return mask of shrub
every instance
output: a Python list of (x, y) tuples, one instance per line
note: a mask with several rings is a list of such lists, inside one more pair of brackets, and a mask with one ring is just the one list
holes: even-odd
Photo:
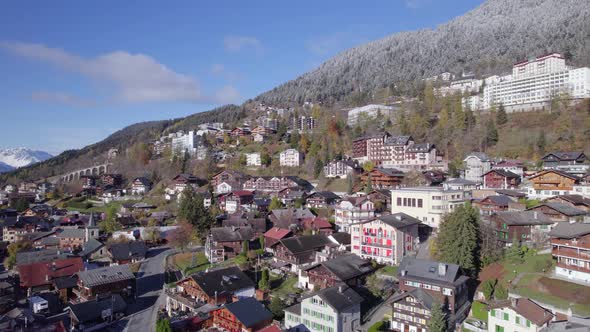
[(386, 326), (386, 322), (384, 321), (379, 321), (374, 324), (368, 329), (368, 332), (375, 332), (384, 331)]

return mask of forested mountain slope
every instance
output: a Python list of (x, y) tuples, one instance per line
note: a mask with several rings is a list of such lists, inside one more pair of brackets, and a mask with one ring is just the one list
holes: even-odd
[(590, 6), (588, 1), (568, 0), (488, 0), (479, 7), (436, 28), (395, 34), (345, 51), (324, 63), (318, 68), (261, 95), (256, 99), (270, 104), (290, 101), (300, 103), (306, 100), (332, 102), (357, 92), (368, 92), (402, 82), (413, 81), (448, 71), (458, 74), (464, 71), (473, 71), (477, 76), (510, 70), (511, 65), (516, 61), (553, 52), (564, 53), (569, 62), (575, 65), (590, 65)]

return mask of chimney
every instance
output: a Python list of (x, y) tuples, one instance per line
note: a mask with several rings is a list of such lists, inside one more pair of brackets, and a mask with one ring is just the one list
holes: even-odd
[(395, 217), (396, 220), (401, 221), (402, 220), (402, 216), (399, 214), (398, 213)]
[(345, 288), (341, 285), (339, 285), (338, 288), (339, 293), (343, 293), (344, 289)]
[(538, 212), (537, 211), (533, 211), (533, 215), (535, 220), (538, 219)]
[(510, 301), (511, 301), (511, 305), (513, 308), (517, 306), (517, 298), (511, 298)]
[(446, 275), (447, 267), (447, 265), (443, 263), (439, 263), (438, 266), (438, 272), (439, 276), (442, 276)]

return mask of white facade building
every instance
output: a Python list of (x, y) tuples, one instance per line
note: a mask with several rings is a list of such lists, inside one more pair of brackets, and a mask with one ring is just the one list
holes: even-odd
[(551, 311), (540, 306), (527, 298), (514, 298), (503, 303), (492, 306), (488, 315), (488, 332), (498, 332), (502, 331), (509, 332), (537, 332), (546, 329), (554, 317)]
[(351, 288), (346, 285), (342, 285), (323, 289), (304, 299), (300, 303), (285, 309), (285, 326), (287, 331), (298, 332), (352, 332), (357, 330), (360, 325), (361, 311), (360, 305), (363, 300), (363, 298)]
[(249, 166), (260, 166), (262, 165), (261, 160), (261, 154), (259, 153), (247, 153), (246, 156), (246, 164)]
[(367, 197), (353, 197), (341, 201), (335, 208), (335, 224), (338, 231), (350, 233), (350, 225), (359, 222), (369, 220), (375, 216), (375, 211), (374, 204)]
[(303, 160), (303, 156), (300, 152), (295, 149), (288, 149), (280, 153), (280, 166), (285, 167), (299, 167), (301, 164)]
[(486, 154), (478, 152), (473, 152), (466, 157), (463, 161), (464, 162), (465, 170), (464, 179), (477, 183), (482, 183), (482, 176), (490, 170), (492, 166), (492, 161)]
[(380, 114), (385, 117), (389, 117), (394, 109), (395, 108), (391, 106), (379, 105), (375, 104), (371, 104), (360, 107), (355, 108), (349, 111), (348, 110), (348, 115), (347, 124), (352, 127), (358, 123), (360, 119), (366, 118), (364, 119), (375, 118)]
[(404, 188), (391, 190), (392, 198), (392, 214), (399, 213), (403, 213), (416, 218), (428, 226), (438, 229), (445, 214), (453, 212), (457, 207), (463, 205), (465, 201), (465, 192), (458, 190), (445, 190), (440, 187), (417, 187), (415, 188)]
[(173, 154), (181, 155), (187, 152), (192, 156), (196, 154), (197, 148), (195, 136), (196, 138), (195, 131), (190, 131), (185, 134), (178, 135), (172, 138), (171, 146)]
[(493, 105), (503, 105), (507, 112), (524, 111), (548, 108), (551, 100), (565, 93), (570, 99), (581, 99), (590, 97), (590, 68), (571, 68), (566, 65), (564, 57), (556, 52), (547, 55), (514, 64), (512, 74), (501, 77), (494, 83), (485, 86), (480, 107), (484, 110), (490, 110)]

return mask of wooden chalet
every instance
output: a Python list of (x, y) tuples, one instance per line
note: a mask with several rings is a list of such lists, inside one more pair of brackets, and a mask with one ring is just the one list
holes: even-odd
[(396, 169), (374, 168), (372, 171), (363, 173), (361, 176), (361, 182), (366, 186), (368, 183), (370, 177), (372, 188), (381, 189), (395, 188), (400, 185), (404, 177), (404, 173)]

